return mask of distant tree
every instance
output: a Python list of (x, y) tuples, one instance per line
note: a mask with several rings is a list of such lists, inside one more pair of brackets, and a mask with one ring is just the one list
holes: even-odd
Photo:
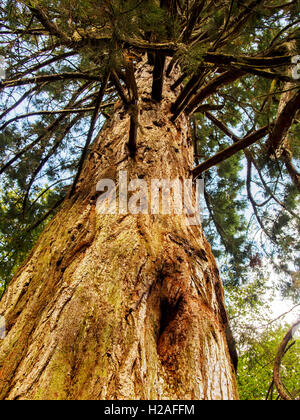
[[(287, 325), (267, 330), (263, 333), (257, 341), (253, 341), (251, 346), (240, 355), (239, 364), (238, 380), (240, 396), (241, 400), (265, 400), (268, 394), (269, 399), (276, 399), (281, 398), (275, 386), (271, 396), (268, 392), (273, 376), (274, 361), (277, 350), (283, 337), (288, 329)], [(300, 399), (299, 381), (300, 367), (299, 363), (300, 345), (299, 338), (295, 340), (295, 345), (286, 353), (281, 368), (282, 379), (285, 387), (288, 389), (292, 399)]]
[[(239, 365), (237, 376), (240, 400), (256, 400), (277, 399), (281, 398), (273, 382), (273, 373), (276, 355), (283, 339), (290, 328), (286, 321), (286, 315), (293, 314), (295, 318), (300, 309), (300, 304), (296, 304), (288, 311), (275, 318), (272, 309), (272, 303), (274, 299), (274, 285), (269, 285), (269, 291), (265, 281), (257, 280), (237, 290), (233, 288), (227, 294), (228, 302), (227, 306), (237, 349), (239, 357)], [(300, 365), (299, 361), (300, 349), (299, 333), (295, 331), (295, 335), (285, 348), (286, 352), (280, 364), (280, 372), (283, 384), (291, 399), (299, 399), (300, 378)]]

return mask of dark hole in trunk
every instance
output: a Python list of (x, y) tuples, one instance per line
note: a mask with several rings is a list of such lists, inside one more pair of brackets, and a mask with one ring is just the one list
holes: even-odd
[(174, 304), (169, 302), (168, 299), (162, 299), (160, 307), (161, 318), (160, 319), (160, 328), (159, 335), (159, 339), (163, 333), (174, 319), (175, 319), (179, 311), (181, 302), (182, 302), (182, 296), (179, 297), (179, 298)]

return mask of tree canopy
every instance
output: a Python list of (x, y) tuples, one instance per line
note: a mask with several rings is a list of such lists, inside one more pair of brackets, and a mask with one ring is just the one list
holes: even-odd
[(277, 271), (285, 275), (284, 292), (299, 293), (299, 239), (300, 228), (299, 205), (300, 177), (299, 171), (300, 145), (299, 124), (300, 90), (295, 58), (300, 50), (299, 1), (279, 0), (213, 0), (209, 1), (177, 0), (52, 0), (3, 0), (0, 10), (0, 55), (6, 59), (6, 74), (0, 85), (0, 174), (1, 178), (0, 191), (0, 280), (6, 283), (29, 251), (49, 218), (56, 212), (66, 195), (73, 193), (94, 137), (114, 111), (114, 105), (119, 97), (132, 118), (127, 143), (130, 155), (134, 157), (136, 146), (138, 98), (135, 77), (136, 65), (146, 53), (153, 68), (152, 100), (158, 102), (162, 99), (163, 83), (175, 66), (180, 67), (182, 75), (173, 87), (183, 86), (172, 108), (173, 122), (184, 112), (190, 114), (191, 134), (195, 147), (195, 166), (190, 176), (205, 178), (205, 199), (207, 211), (203, 226), (219, 260), (223, 277), (227, 283), (236, 285), (244, 281), (247, 269), (259, 269), (265, 261), (272, 262)]

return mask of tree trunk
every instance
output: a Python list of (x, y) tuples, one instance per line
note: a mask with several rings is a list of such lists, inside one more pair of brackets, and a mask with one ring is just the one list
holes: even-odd
[(226, 340), (227, 317), (224, 305), (223, 290), (214, 258), (200, 226), (188, 226), (183, 215), (133, 215), (129, 214), (101, 215), (96, 212), (96, 183), (106, 177), (117, 182), (120, 170), (127, 170), (129, 179), (139, 178), (144, 180), (159, 179), (189, 178), (193, 163), (193, 146), (190, 140), (187, 116), (182, 115), (175, 124), (171, 122), (171, 104), (176, 97), (170, 86), (179, 75), (179, 70), (174, 70), (171, 76), (165, 79), (162, 103), (156, 103), (151, 100), (152, 68), (143, 63), (136, 72), (139, 91), (139, 121), (136, 158), (131, 158), (127, 147), (130, 117), (120, 102), (116, 105), (113, 117), (107, 122), (94, 144), (73, 197), (65, 201), (60, 211), (47, 227), (28, 259), (12, 281), (0, 304), (0, 314), (6, 319), (7, 335), (0, 345), (0, 399), (237, 399), (235, 375)]

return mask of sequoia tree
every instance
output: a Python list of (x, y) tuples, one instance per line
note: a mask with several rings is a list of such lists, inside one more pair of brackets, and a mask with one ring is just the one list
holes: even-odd
[[(1, 227), (4, 244), (8, 237), (14, 238), (2, 261), (8, 272), (16, 271), (0, 302), (0, 314), (6, 321), (6, 336), (0, 345), (0, 398), (5, 399), (238, 399), (235, 371), (237, 361), (225, 307), (222, 281), (210, 246), (199, 224), (189, 225), (185, 213), (151, 214), (150, 209), (133, 214), (118, 203), (115, 214), (102, 214), (98, 210), (98, 182), (104, 179), (112, 180), (120, 193), (120, 173), (127, 171), (128, 179), (149, 185), (152, 180), (181, 180), (205, 178), (205, 199), (210, 216), (227, 252), (238, 260), (228, 277), (233, 282), (241, 281), (243, 264), (259, 265), (260, 256), (245, 241), (246, 222), (240, 214), (245, 208), (240, 197), (242, 161), (246, 168), (246, 192), (261, 230), (273, 246), (281, 246), (283, 256), (298, 249), (297, 236), (281, 231), (284, 225), (293, 230), (299, 229), (299, 217), (296, 210), (299, 187), (297, 128), (300, 95), (296, 63), (299, 37), (298, 1), (283, 2), (277, 1), (94, 0), (74, 1), (10, 0), (1, 7), (1, 53), (7, 60), (6, 78), (1, 82), (1, 185), (3, 201)], [(37, 236), (38, 240), (22, 265), (14, 270)], [(280, 267), (295, 274), (290, 264), (285, 265)], [(210, 170), (218, 164), (218, 173)], [(255, 181), (257, 194), (251, 190)]]

